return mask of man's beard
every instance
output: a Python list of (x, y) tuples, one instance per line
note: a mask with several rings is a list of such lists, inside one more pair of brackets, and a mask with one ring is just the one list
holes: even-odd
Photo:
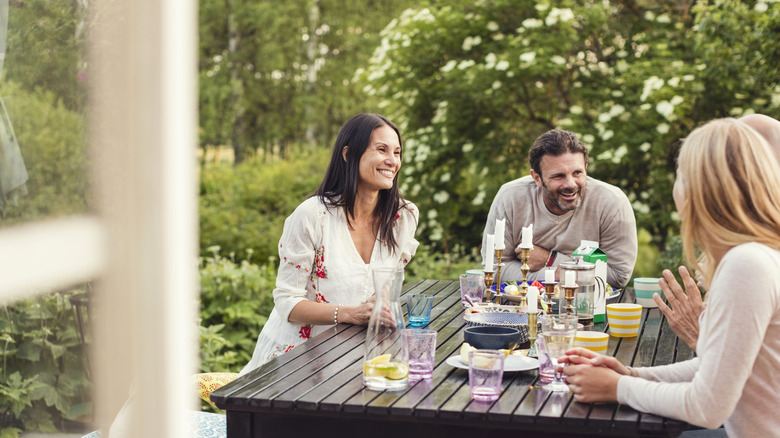
[[(566, 211), (574, 210), (579, 207), (582, 201), (582, 187), (578, 186), (574, 189), (562, 189), (554, 192), (549, 189), (546, 184), (542, 183), (545, 192), (545, 196), (561, 210)], [(565, 203), (560, 200), (561, 195), (571, 195), (573, 194), (577, 194), (576, 200), (572, 203)]]

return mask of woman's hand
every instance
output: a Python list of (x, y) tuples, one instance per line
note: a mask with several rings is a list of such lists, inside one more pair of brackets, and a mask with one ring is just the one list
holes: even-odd
[(348, 323), (360, 325), (367, 325), (374, 307), (374, 297), (372, 296), (367, 302), (356, 306), (342, 306), (339, 310), (339, 323)]
[(614, 357), (602, 355), (586, 349), (577, 347), (567, 351), (565, 356), (558, 361), (559, 364), (586, 365), (604, 367), (612, 370), (621, 375), (631, 375), (630, 369), (621, 363)]
[(558, 370), (566, 375), (566, 381), (574, 396), (575, 400), (588, 403), (597, 402), (609, 402), (617, 400), (617, 382), (621, 375), (631, 375), (630, 369), (613, 357), (599, 354), (583, 348), (574, 348), (567, 351), (565, 357), (559, 360), (559, 364), (564, 365)]
[[(339, 309), (339, 322), (344, 323), (350, 323), (360, 325), (367, 325), (369, 322), (371, 314), (375, 305), (375, 296), (372, 296), (367, 302), (356, 306), (344, 306)], [(386, 326), (396, 326), (397, 322), (390, 311), (389, 307), (385, 307), (380, 315), (382, 324)], [(345, 315), (344, 318), (341, 317), (343, 311)]]
[(695, 351), (699, 330), (698, 318), (705, 308), (700, 293), (695, 281), (684, 266), (680, 266), (678, 270), (684, 285), (684, 290), (677, 282), (670, 270), (663, 270), (663, 277), (659, 283), (670, 306), (667, 306), (657, 294), (653, 298), (659, 308), (666, 317), (670, 327), (685, 344)]
[(584, 364), (582, 365), (570, 365), (563, 367), (563, 372), (566, 376), (566, 380), (570, 390), (573, 394), (576, 401), (588, 403), (599, 402), (612, 402), (617, 401), (617, 386), (620, 375), (613, 370), (604, 366), (594, 366), (590, 364)]

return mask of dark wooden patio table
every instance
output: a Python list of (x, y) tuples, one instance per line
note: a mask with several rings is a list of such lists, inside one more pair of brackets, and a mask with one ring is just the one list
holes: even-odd
[[(211, 398), (219, 407), (226, 410), (228, 437), (367, 437), (454, 437), (535, 436), (565, 437), (574, 436), (676, 436), (692, 426), (679, 421), (639, 412), (627, 406), (616, 404), (585, 404), (574, 401), (569, 393), (551, 393), (538, 387), (537, 370), (504, 374), (502, 395), (495, 403), (471, 402), (467, 371), (449, 366), (444, 360), (459, 353), (464, 326), (458, 281), (424, 280), (405, 283), (404, 293), (427, 293), (436, 296), (429, 327), (438, 331), (436, 362), (432, 379), (411, 384), (406, 390), (379, 392), (365, 389), (362, 383), (363, 342), (366, 328), (342, 323), (211, 394)], [(634, 366), (662, 365), (692, 358), (694, 354), (671, 330), (658, 309), (644, 309), (639, 338), (610, 338), (607, 352), (626, 364)], [(633, 290), (626, 287), (618, 301), (634, 302)], [(594, 325), (594, 330), (607, 331), (606, 323)]]

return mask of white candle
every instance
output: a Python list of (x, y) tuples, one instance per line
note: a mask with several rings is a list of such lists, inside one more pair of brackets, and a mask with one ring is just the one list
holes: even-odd
[(545, 271), (545, 283), (551, 283), (555, 281), (555, 270), (553, 269), (548, 269), (546, 270)]
[(570, 287), (574, 286), (576, 283), (576, 273), (573, 271), (566, 271), (565, 280), (565, 286)]
[(484, 263), (485, 271), (493, 271), (494, 247), (494, 240), (495, 236), (488, 233), (486, 241), (485, 256)]
[(495, 250), (501, 250), (505, 249), (504, 234), (505, 236), (505, 219), (501, 219), (496, 221), (495, 232)]
[(539, 293), (538, 288), (531, 285), (528, 289), (526, 297), (527, 297), (527, 314), (536, 313), (538, 310), (537, 304), (537, 300)]
[(521, 241), (520, 248), (533, 248), (533, 234), (532, 230), (533, 224), (530, 225), (530, 226), (522, 228)]

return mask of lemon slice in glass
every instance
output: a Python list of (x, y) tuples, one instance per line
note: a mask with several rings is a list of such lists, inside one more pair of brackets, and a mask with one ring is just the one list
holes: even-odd
[(368, 364), (373, 365), (381, 364), (389, 362), (391, 358), (391, 354), (384, 354), (375, 357), (367, 361)]
[(393, 369), (387, 372), (386, 378), (392, 380), (400, 380), (408, 377), (409, 369), (407, 365), (402, 363), (396, 362), (389, 362), (391, 363), (380, 365), (381, 366), (393, 365)]

